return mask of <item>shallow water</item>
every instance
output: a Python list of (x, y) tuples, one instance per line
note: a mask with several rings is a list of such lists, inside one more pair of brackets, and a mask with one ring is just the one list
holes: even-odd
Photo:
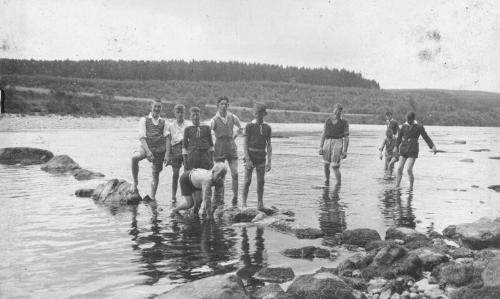
[[(209, 275), (234, 271), (241, 268), (251, 269), (265, 265), (278, 266), (291, 265), (296, 274), (306, 273), (329, 263), (325, 260), (291, 260), (278, 253), (285, 248), (321, 243), (321, 240), (301, 240), (266, 229), (245, 228), (190, 219), (175, 221), (167, 217), (171, 209), (170, 167), (162, 172), (157, 204), (144, 204), (118, 209), (112, 209), (96, 204), (90, 199), (74, 197), (73, 192), (80, 187), (95, 187), (101, 180), (78, 182), (70, 176), (48, 174), (39, 170), (39, 166), (10, 166), (0, 165), (1, 196), (0, 223), (2, 238), (0, 245), (0, 292), (2, 298), (21, 297), (54, 298), (74, 297), (119, 298), (146, 298), (188, 281)], [(393, 191), (394, 179), (384, 178), (383, 162), (379, 160), (377, 148), (382, 140), (384, 127), (369, 125), (351, 125), (350, 153), (342, 166), (343, 183), (340, 189), (323, 189), (322, 162), (317, 154), (321, 125), (289, 124), (276, 124), (272, 126), (276, 135), (288, 135), (292, 137), (273, 139), (273, 170), (266, 175), (265, 204), (295, 210), (297, 223), (322, 229), (328, 237), (345, 229), (368, 227), (376, 229), (382, 236), (390, 225), (405, 225), (424, 232), (429, 229), (440, 231), (447, 225), (478, 220), (481, 216), (500, 217), (500, 193), (487, 189), (489, 185), (500, 184), (500, 160), (487, 159), (492, 156), (500, 156), (500, 128), (426, 127), (441, 153), (433, 156), (421, 140), (421, 153), (414, 169), (416, 178), (414, 191), (410, 193), (406, 174), (402, 181), (402, 193)], [(10, 132), (0, 132), (0, 147), (17, 146), (30, 146), (48, 149), (57, 154), (68, 154), (84, 168), (104, 173), (107, 177), (131, 179), (129, 164), (130, 155), (137, 145), (135, 121), (123, 129), (99, 130), (70, 129)], [(141, 162), (140, 187), (144, 194), (149, 188), (150, 168), (147, 162)], [(255, 187), (254, 183), (248, 200), (251, 207), (256, 204)], [(453, 140), (466, 140), (467, 144), (453, 144)], [(491, 152), (474, 152), (470, 150), (485, 148)], [(240, 187), (243, 179), (243, 169), (240, 163)], [(474, 163), (459, 162), (465, 158), (472, 158)], [(232, 192), (227, 188), (226, 197)]]

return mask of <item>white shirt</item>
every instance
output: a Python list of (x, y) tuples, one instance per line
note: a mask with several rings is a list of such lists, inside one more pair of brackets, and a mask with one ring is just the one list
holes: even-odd
[[(139, 139), (146, 138), (146, 118), (147, 118), (151, 119), (154, 125), (158, 125), (161, 118), (162, 117), (158, 117), (158, 119), (154, 119), (151, 112), (150, 112), (148, 116), (146, 117), (142, 117), (139, 122), (139, 128), (138, 126), (139, 135)], [(164, 136), (168, 136), (168, 125), (166, 121), (163, 132), (163, 133)]]
[(181, 125), (180, 126), (175, 118), (168, 126), (168, 134), (171, 135), (171, 144), (174, 145), (178, 144), (178, 143), (182, 142), (182, 141), (184, 137), (184, 132), (185, 128), (193, 124), (189, 121), (185, 119)]

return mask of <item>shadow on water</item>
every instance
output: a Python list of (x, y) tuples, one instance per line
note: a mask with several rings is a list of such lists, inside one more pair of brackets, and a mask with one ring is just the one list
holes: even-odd
[(166, 277), (179, 283), (190, 281), (216, 274), (226, 273), (235, 270), (220, 264), (236, 257), (235, 247), (237, 240), (236, 232), (231, 227), (222, 227), (218, 222), (201, 220), (197, 217), (185, 218), (180, 221), (172, 220), (167, 224), (163, 224), (158, 218), (158, 208), (155, 202), (146, 204), (151, 210), (150, 228), (141, 228), (138, 224), (138, 205), (133, 206), (131, 226), (129, 233), (132, 237), (132, 248), (139, 253), (139, 257), (131, 261), (141, 265), (142, 270), (140, 274), (148, 277), (144, 283), (151, 285), (156, 283), (159, 279)]
[(324, 187), (322, 197), (319, 203), (320, 212), (319, 215), (319, 221), (320, 229), (325, 233), (325, 239), (333, 238), (337, 233), (342, 233), (346, 228), (346, 215), (344, 210), (344, 206), (340, 203), (340, 198), (339, 193), (340, 189), (340, 185), (336, 185), (332, 189)]
[(402, 194), (401, 190), (391, 188), (385, 190), (379, 194), (379, 198), (382, 204), (381, 207), (382, 211), (381, 212), (383, 216), (386, 220), (391, 221), (393, 226), (401, 226), (411, 228), (415, 228), (416, 226), (415, 217), (412, 205), (413, 197), (413, 191), (410, 190)]

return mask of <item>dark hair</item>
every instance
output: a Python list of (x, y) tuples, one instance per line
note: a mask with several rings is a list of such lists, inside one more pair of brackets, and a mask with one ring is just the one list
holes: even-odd
[(408, 122), (411, 122), (415, 120), (415, 112), (411, 111), (406, 114), (406, 118)]
[(337, 109), (341, 112), (343, 111), (343, 107), (344, 108), (342, 104), (338, 103), (337, 103), (333, 106), (335, 111), (335, 109)]
[(387, 116), (392, 116), (393, 115), (391, 111), (388, 111), (384, 114)]
[(198, 107), (191, 107), (190, 109), (190, 113), (200, 113), (200, 108)]
[(174, 111), (180, 110), (184, 111), (185, 110), (185, 106), (182, 104), (176, 104), (174, 107)]
[(161, 100), (159, 99), (154, 99), (153, 101), (152, 99), (151, 106), (152, 106), (158, 103), (162, 105), (163, 104)]
[(219, 98), (218, 96), (217, 102), (217, 106), (219, 106), (220, 102), (225, 100), (226, 101), (229, 103), (229, 100), (227, 96), (220, 96)]

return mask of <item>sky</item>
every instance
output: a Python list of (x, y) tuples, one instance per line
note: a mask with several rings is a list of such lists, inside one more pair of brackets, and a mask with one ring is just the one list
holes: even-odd
[(384, 89), (421, 88), (479, 90), (500, 92), (500, 1), (490, 0), (293, 0), (213, 0), (209, 1), (129, 0), (0, 0), (0, 58), (66, 59), (77, 60), (87, 59), (162, 60), (178, 59), (256, 62), (292, 66), (342, 68), (359, 72), (366, 78), (375, 79)]

